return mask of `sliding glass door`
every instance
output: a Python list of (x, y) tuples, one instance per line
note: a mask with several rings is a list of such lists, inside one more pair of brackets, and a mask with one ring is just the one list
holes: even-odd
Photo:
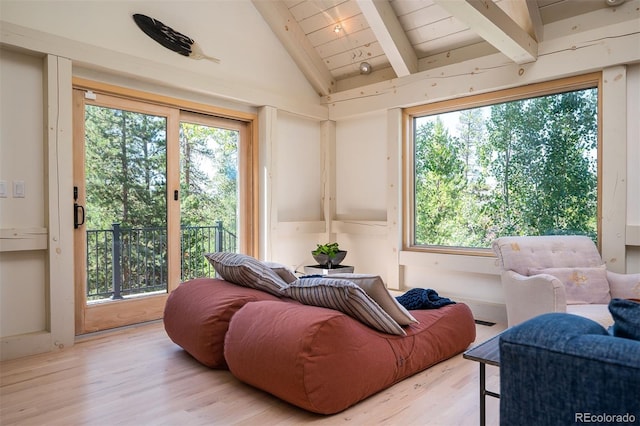
[(82, 334), (161, 318), (167, 296), (180, 282), (199, 277), (213, 276), (214, 272), (203, 256), (206, 252), (229, 251), (254, 254), (255, 246), (255, 147), (253, 143), (250, 120), (223, 118), (200, 112), (188, 112), (175, 106), (76, 88), (74, 92), (74, 192), (76, 320), (76, 334)]
[(76, 272), (77, 332), (82, 333), (161, 318), (167, 293), (179, 280), (179, 235), (171, 233), (170, 229), (179, 227), (178, 192), (173, 196), (172, 188), (178, 189), (178, 173), (167, 173), (171, 169), (178, 169), (171, 151), (176, 137), (177, 112), (173, 109), (101, 94), (87, 97), (84, 91), (76, 90), (74, 97), (78, 114), (83, 120), (77, 122), (74, 152), (74, 221), (76, 228)]

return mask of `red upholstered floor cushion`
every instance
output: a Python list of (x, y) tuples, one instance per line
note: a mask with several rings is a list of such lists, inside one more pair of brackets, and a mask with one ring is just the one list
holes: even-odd
[(436, 310), (415, 310), (410, 312), (420, 323), (406, 326), (407, 336), (392, 335), (379, 332), (340, 312), (324, 308), (272, 301), (264, 301), (245, 305), (233, 316), (226, 336), (224, 353), (230, 372), (239, 379), (304, 409), (323, 414), (332, 414), (343, 410), (363, 399), (409, 376), (465, 350), (475, 339), (475, 324), (470, 309), (464, 304), (449, 305)]
[(170, 339), (203, 364), (212, 368), (227, 368), (223, 352), (224, 340), (231, 317), (242, 307), (247, 303), (262, 300), (281, 300), (276, 297), (265, 292), (236, 285), (220, 279), (206, 278), (199, 278), (180, 284), (168, 297), (164, 313), (164, 327)]

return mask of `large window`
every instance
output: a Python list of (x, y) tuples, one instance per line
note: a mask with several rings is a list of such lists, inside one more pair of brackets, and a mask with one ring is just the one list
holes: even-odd
[(582, 234), (598, 239), (598, 96), (599, 74), (581, 77), (407, 109), (405, 113), (408, 128), (407, 183), (408, 204), (406, 246), (439, 251), (458, 251), (486, 253), (493, 239), (507, 235)]

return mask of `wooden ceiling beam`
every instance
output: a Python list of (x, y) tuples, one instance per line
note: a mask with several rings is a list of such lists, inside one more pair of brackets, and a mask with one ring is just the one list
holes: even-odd
[(357, 2), (370, 27), (375, 35), (397, 76), (402, 77), (418, 72), (418, 60), (415, 51), (408, 38), (388, 0), (358, 0)]
[(533, 34), (537, 42), (539, 43), (543, 41), (543, 25), (539, 7), (538, 6), (537, 0), (526, 0), (526, 5), (530, 18), (532, 25)]
[(308, 80), (320, 96), (327, 96), (335, 91), (336, 83), (327, 66), (311, 44), (306, 35), (283, 1), (270, 1), (252, 0), (253, 5), (259, 12)]
[(516, 63), (521, 64), (537, 61), (538, 43), (523, 29), (499, 7), (491, 0), (433, 0), (453, 16), (469, 26), (471, 30), (491, 44)]

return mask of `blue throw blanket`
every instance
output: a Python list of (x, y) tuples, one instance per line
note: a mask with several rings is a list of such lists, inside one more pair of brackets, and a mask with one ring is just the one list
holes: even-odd
[(449, 304), (455, 304), (456, 302), (444, 297), (440, 297), (435, 290), (430, 289), (412, 288), (404, 294), (396, 298), (400, 304), (408, 310), (425, 309), (436, 309)]

